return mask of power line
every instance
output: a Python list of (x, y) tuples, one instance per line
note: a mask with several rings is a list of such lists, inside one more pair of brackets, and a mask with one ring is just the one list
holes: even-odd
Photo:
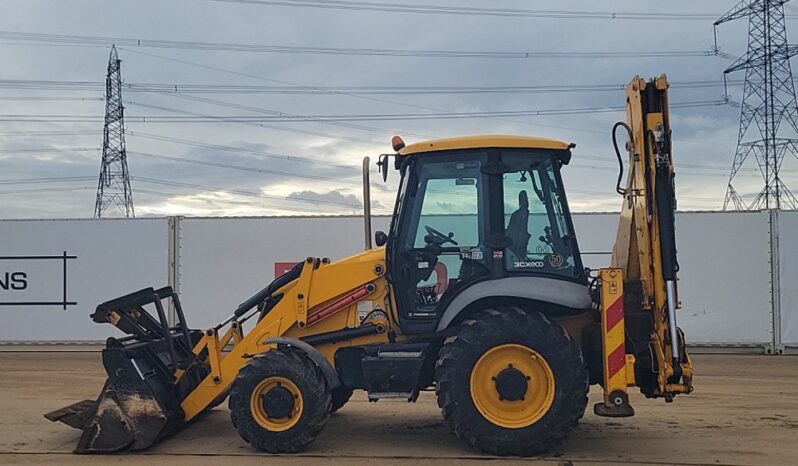
[[(126, 84), (130, 92), (156, 92), (180, 94), (276, 94), (285, 95), (300, 94), (304, 95), (335, 94), (342, 93), (360, 95), (419, 95), (442, 94), (532, 94), (614, 92), (623, 92), (626, 84), (568, 85), (508, 86), (321, 86), (307, 87), (298, 85), (290, 86), (236, 85), (172, 84)], [(688, 89), (719, 87), (724, 86), (722, 81), (713, 80), (676, 83), (671, 83), (671, 88)], [(727, 81), (726, 85), (732, 86), (741, 85), (743, 81)]]
[(74, 191), (93, 190), (97, 188), (86, 185), (85, 187), (74, 187), (52, 188), (43, 188), (27, 189), (4, 191), (0, 191), (0, 195), (17, 194), (29, 194), (33, 193), (54, 192), (65, 192)]
[[(258, 113), (268, 114), (268, 115), (299, 119), (306, 121), (371, 132), (393, 135), (398, 131), (348, 123), (335, 122), (319, 119), (309, 119), (307, 115), (302, 115), (246, 105), (195, 96), (164, 92), (157, 93), (172, 97), (197, 102)], [(165, 107), (160, 107), (139, 103), (129, 102), (131, 104), (170, 111), (176, 111), (173, 109), (169, 109)], [(405, 134), (423, 137), (431, 137), (429, 136), (409, 132), (405, 132)]]
[(383, 3), (363, 1), (328, 0), (209, 0), (221, 3), (234, 3), (267, 6), (283, 6), (288, 7), (367, 11), (445, 15), (510, 17), (519, 18), (594, 19), (617, 20), (654, 20), (701, 21), (714, 20), (716, 16), (709, 14), (683, 13), (679, 12), (648, 12), (618, 11), (584, 11), (562, 10), (540, 10), (509, 8), (489, 8), (399, 3)]
[[(532, 94), (614, 92), (621, 92), (625, 90), (626, 84), (567, 84), (514, 86), (510, 85), (496, 86), (315, 86), (308, 86), (297, 84), (283, 85), (196, 84), (192, 83), (123, 83), (123, 87), (127, 92), (142, 93), (183, 94), (224, 94), (247, 95), (251, 94), (310, 95), (337, 94), (362, 96), (367, 95), (419, 95), (442, 94)], [(104, 89), (104, 84), (100, 82), (65, 81), (7, 80), (0, 80), (0, 89), (58, 91), (100, 91)], [(719, 87), (724, 85), (723, 81), (713, 80), (689, 81), (671, 83), (669, 87), (680, 89), (693, 89)], [(12, 97), (0, 97), (7, 100), (87, 100), (102, 101), (103, 97)], [(725, 85), (732, 86), (743, 85), (743, 80), (728, 80)], [(220, 71), (230, 72), (228, 70), (216, 69)]]
[[(309, 115), (286, 117), (279, 115), (272, 116), (191, 114), (191, 112), (178, 111), (189, 115), (184, 116), (138, 115), (126, 116), (127, 120), (142, 123), (206, 123), (210, 122), (227, 123), (256, 123), (269, 122), (273, 123), (304, 122), (311, 122), (320, 120), (349, 122), (354, 121), (441, 120), (478, 118), (485, 117), (523, 117), (602, 113), (623, 111), (624, 107), (609, 106), (605, 107), (582, 107), (578, 108), (526, 110), (423, 113), (363, 114), (343, 114)], [(41, 114), (21, 115), (7, 115), (0, 115), (0, 121), (84, 122), (103, 121), (94, 116), (88, 115), (45, 115)], [(724, 100), (705, 100), (674, 103), (670, 104), (670, 108), (688, 108), (722, 106), (728, 103)], [(128, 102), (134, 105), (144, 105), (133, 102)]]
[(100, 131), (76, 131), (66, 130), (64, 131), (16, 131), (0, 132), (0, 136), (55, 136), (78, 135), (97, 135)]
[(62, 152), (88, 152), (99, 151), (101, 148), (88, 148), (82, 147), (84, 148), (28, 148), (6, 149), (0, 149), (0, 153), (39, 153)]
[[(223, 68), (216, 67), (203, 64), (145, 52), (138, 50), (125, 50), (128, 52), (158, 59), (195, 67), (261, 80), (290, 86), (298, 89), (315, 90), (322, 90), (322, 88), (315, 86), (300, 85), (296, 83), (269, 78), (263, 76), (250, 73), (244, 73)], [(365, 100), (388, 103), (405, 107), (409, 107), (440, 112), (449, 110), (439, 108), (415, 104), (411, 104), (404, 101), (398, 101), (370, 96), (360, 95), (348, 92), (336, 91), (331, 91), (332, 94), (343, 95)], [(488, 119), (487, 118), (526, 126), (530, 123), (501, 117), (479, 117)], [(535, 126), (546, 126), (537, 122)], [(625, 89), (625, 85), (620, 85), (619, 88)], [(405, 133), (403, 130), (398, 133)]]
[[(704, 165), (685, 163), (678, 163), (676, 168), (688, 168), (692, 170), (677, 170), (679, 176), (692, 176), (697, 175), (692, 171), (696, 170), (709, 171), (713, 171), (712, 176), (722, 172), (725, 173), (728, 171), (728, 167), (717, 165)], [(617, 172), (616, 168), (599, 167), (595, 166), (579, 165), (578, 161), (585, 159), (616, 165), (618, 160), (613, 157), (594, 156), (577, 153), (571, 159), (578, 164), (571, 163), (568, 167), (587, 168), (615, 171)], [(739, 170), (758, 174), (759, 170), (755, 168), (743, 169)], [(798, 170), (782, 170), (783, 173), (798, 173)]]
[(104, 99), (100, 97), (73, 97), (51, 96), (0, 96), (0, 101), (103, 101)]
[[(163, 60), (204, 69), (211, 70), (254, 79), (308, 89), (319, 89), (314, 86), (301, 85), (287, 81), (279, 80), (250, 73), (245, 73), (203, 64), (145, 52), (138, 50), (132, 50), (126, 49), (126, 51), (132, 53)], [(396, 101), (368, 96), (361, 96), (344, 92), (331, 92), (340, 95), (344, 95), (359, 99), (377, 102), (389, 103), (402, 106), (416, 108), (429, 109), (425, 107), (400, 101)]]
[[(125, 51), (168, 61), (211, 70), (268, 81), (291, 85), (296, 85), (293, 83), (271, 79), (257, 75), (247, 73), (243, 73), (188, 61), (171, 58), (139, 51), (125, 49)], [(347, 138), (342, 138), (338, 136), (312, 131), (293, 128), (288, 128), (260, 123), (258, 126), (270, 128), (284, 131), (314, 135), (328, 138), (369, 143), (373, 142), (361, 139), (351, 137)], [(372, 100), (382, 101), (382, 99), (377, 99), (370, 97), (360, 97), (365, 99)], [(171, 109), (167, 111), (173, 111), (184, 114), (189, 113), (179, 110)], [(194, 114), (198, 116), (203, 114)]]
[[(267, 124), (265, 120), (250, 119), (250, 121), (240, 120), (232, 120), (227, 123), (235, 123), (290, 132), (313, 135), (327, 138), (361, 142), (370, 144), (372, 141), (351, 137), (342, 138), (340, 135), (333, 135), (321, 132), (294, 128), (286, 128), (279, 126)], [(164, 111), (187, 116), (182, 118), (200, 119), (204, 118), (210, 121), (220, 121), (218, 116), (203, 113), (193, 112), (174, 108), (130, 101), (125, 101), (125, 104)], [(152, 117), (144, 117), (138, 121), (144, 123), (151, 122), (160, 119), (164, 119), (174, 118), (175, 122), (179, 122), (180, 117), (156, 116)], [(127, 117), (130, 119), (135, 117)]]
[(82, 90), (99, 91), (104, 89), (104, 83), (99, 81), (75, 81), (53, 80), (32, 80), (26, 79), (20, 80), (4, 79), (0, 81), (0, 89), (48, 90)]
[(498, 51), (403, 49), (327, 47), (247, 44), (237, 43), (140, 39), (102, 36), (64, 35), (7, 31), (0, 31), (0, 40), (30, 42), (42, 44), (75, 44), (106, 45), (114, 43), (125, 47), (200, 50), (265, 53), (328, 55), (357, 56), (380, 56), (426, 58), (520, 59), (569, 59), (648, 58), (703, 57), (716, 55), (714, 51), (704, 50), (660, 51), (551, 51)]
[(2, 179), (0, 179), (0, 185), (27, 184), (39, 184), (58, 183), (78, 181), (86, 181), (95, 179), (95, 176), (73, 176), (71, 177), (57, 177), (35, 178)]

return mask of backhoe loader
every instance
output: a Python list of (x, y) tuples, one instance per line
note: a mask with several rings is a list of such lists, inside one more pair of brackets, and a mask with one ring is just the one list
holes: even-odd
[[(389, 231), (376, 233), (371, 247), (367, 160), (364, 165), (367, 250), (340, 260), (308, 257), (240, 305), (226, 320), (207, 330), (190, 329), (176, 293), (170, 287), (145, 289), (98, 305), (91, 318), (98, 323), (111, 323), (128, 336), (108, 339), (101, 356), (108, 378), (98, 399), (80, 402), (45, 415), (82, 430), (76, 453), (147, 449), (227, 399), (233, 425), (245, 441), (264, 452), (283, 453), (303, 450), (320, 434), (332, 413), (341, 408), (355, 390), (364, 390), (371, 401), (395, 397), (415, 402), (420, 391), (433, 387), (444, 419), (458, 437), (476, 449), (496, 455), (532, 455), (547, 451), (569, 435), (585, 412), (589, 385), (601, 384), (604, 398), (593, 407), (597, 416), (633, 416), (627, 389), (636, 385), (646, 397), (666, 399), (692, 392), (692, 369), (683, 334), (676, 324), (678, 268), (674, 227), (675, 196), (666, 76), (647, 81), (636, 76), (626, 88), (626, 122), (616, 124), (612, 132), (620, 168), (616, 189), (624, 198), (610, 267), (595, 270), (584, 269), (560, 172), (571, 161), (573, 144), (538, 137), (480, 136), (443, 139), (407, 145), (398, 137), (393, 138), (393, 153), (380, 155), (378, 165), (384, 179), (395, 169), (401, 178)], [(625, 128), (628, 178), (622, 188), (624, 161), (615, 136)]]

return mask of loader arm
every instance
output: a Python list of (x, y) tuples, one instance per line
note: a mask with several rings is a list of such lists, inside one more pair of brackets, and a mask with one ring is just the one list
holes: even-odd
[[(308, 258), (240, 305), (227, 320), (204, 331), (188, 330), (177, 294), (167, 287), (159, 290), (147, 289), (101, 304), (93, 316), (94, 321), (111, 323), (130, 335), (122, 338), (109, 338), (103, 359), (108, 379), (97, 401), (85, 400), (46, 414), (47, 419), (61, 422), (84, 431), (75, 451), (82, 453), (145, 449), (177, 431), (188, 422), (224, 400), (239, 372), (252, 358), (282, 346), (289, 346), (305, 352), (326, 378), (326, 385), (332, 390), (340, 384), (331, 362), (339, 341), (352, 341), (370, 343), (387, 341), (388, 321), (378, 319), (356, 324), (356, 308), (361, 301), (384, 303), (388, 293), (384, 275), (384, 248), (370, 250), (333, 263), (328, 259)], [(165, 299), (171, 299), (179, 316), (178, 325), (170, 325), (165, 315)], [(154, 318), (143, 306), (155, 306), (159, 319)], [(244, 326), (251, 318), (253, 322), (246, 331)]]
[[(249, 332), (236, 334), (239, 320), (234, 318), (230, 323), (233, 337), (230, 330), (220, 336), (218, 332), (228, 324), (207, 330), (193, 350), (198, 355), (207, 352), (211, 372), (182, 400), (181, 405), (185, 421), (189, 421), (207, 409), (220, 397), (224, 397), (242, 366), (251, 358), (284, 343), (306, 347), (299, 338), (335, 328), (339, 325), (326, 325), (322, 320), (347, 309), (365, 299), (384, 300), (387, 292), (384, 280), (380, 280), (384, 272), (381, 250), (375, 250), (332, 264), (327, 260), (308, 258), (302, 265), (297, 279), (276, 290), (274, 294), (284, 296), (267, 314), (263, 315)], [(331, 388), (335, 388), (337, 381), (334, 369), (325, 362), (334, 359), (327, 354), (319, 354), (314, 361), (330, 371), (332, 380), (327, 381)], [(384, 339), (385, 326), (376, 325), (356, 336)], [(221, 350), (232, 338), (234, 342), (228, 353)], [(327, 348), (320, 344), (320, 353), (327, 353)]]
[[(614, 244), (610, 268), (600, 271), (602, 324), (604, 340), (605, 407), (618, 406), (625, 393), (625, 383), (633, 381), (647, 397), (663, 397), (670, 402), (676, 394), (692, 392), (692, 366), (685, 349), (684, 337), (677, 326), (676, 311), (679, 307), (677, 281), (678, 265), (675, 238), (675, 215), (674, 168), (671, 149), (671, 133), (668, 110), (668, 83), (665, 74), (647, 82), (637, 76), (626, 87), (626, 123), (620, 122), (613, 127), (613, 139), (621, 168), (617, 189), (623, 200), (616, 240)], [(628, 173), (626, 187), (621, 187), (624, 161), (617, 143), (616, 132), (621, 133), (624, 129), (628, 139), (626, 144)], [(625, 359), (621, 365), (612, 353), (619, 343), (625, 347)], [(621, 322), (620, 335), (612, 335), (612, 325)], [(630, 372), (620, 377), (616, 376), (618, 372)]]

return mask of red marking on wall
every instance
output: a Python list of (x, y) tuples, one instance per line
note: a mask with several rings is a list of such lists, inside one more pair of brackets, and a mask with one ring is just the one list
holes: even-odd
[(292, 269), (298, 262), (274, 262), (274, 277), (275, 279), (283, 275)]

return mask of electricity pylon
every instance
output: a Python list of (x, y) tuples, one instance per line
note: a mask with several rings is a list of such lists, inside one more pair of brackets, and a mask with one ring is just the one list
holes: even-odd
[[(784, 5), (790, 0), (742, 0), (714, 23), (715, 27), (735, 19), (748, 18), (748, 51), (725, 70), (724, 74), (746, 70), (736, 151), (729, 178), (723, 206), (723, 210), (798, 209), (798, 201), (780, 177), (780, 171), (785, 157), (798, 157), (798, 108), (789, 59), (798, 53), (798, 46), (787, 44)], [(752, 154), (764, 181), (764, 186), (749, 204), (733, 186), (733, 181), (744, 163)]]
[(94, 217), (99, 218), (107, 215), (109, 209), (116, 211), (125, 217), (135, 217), (130, 180), (127, 163), (125, 141), (124, 114), (121, 92), (121, 78), (120, 61), (114, 44), (111, 49), (107, 71), (106, 80), (104, 134), (101, 166), (96, 197)]

